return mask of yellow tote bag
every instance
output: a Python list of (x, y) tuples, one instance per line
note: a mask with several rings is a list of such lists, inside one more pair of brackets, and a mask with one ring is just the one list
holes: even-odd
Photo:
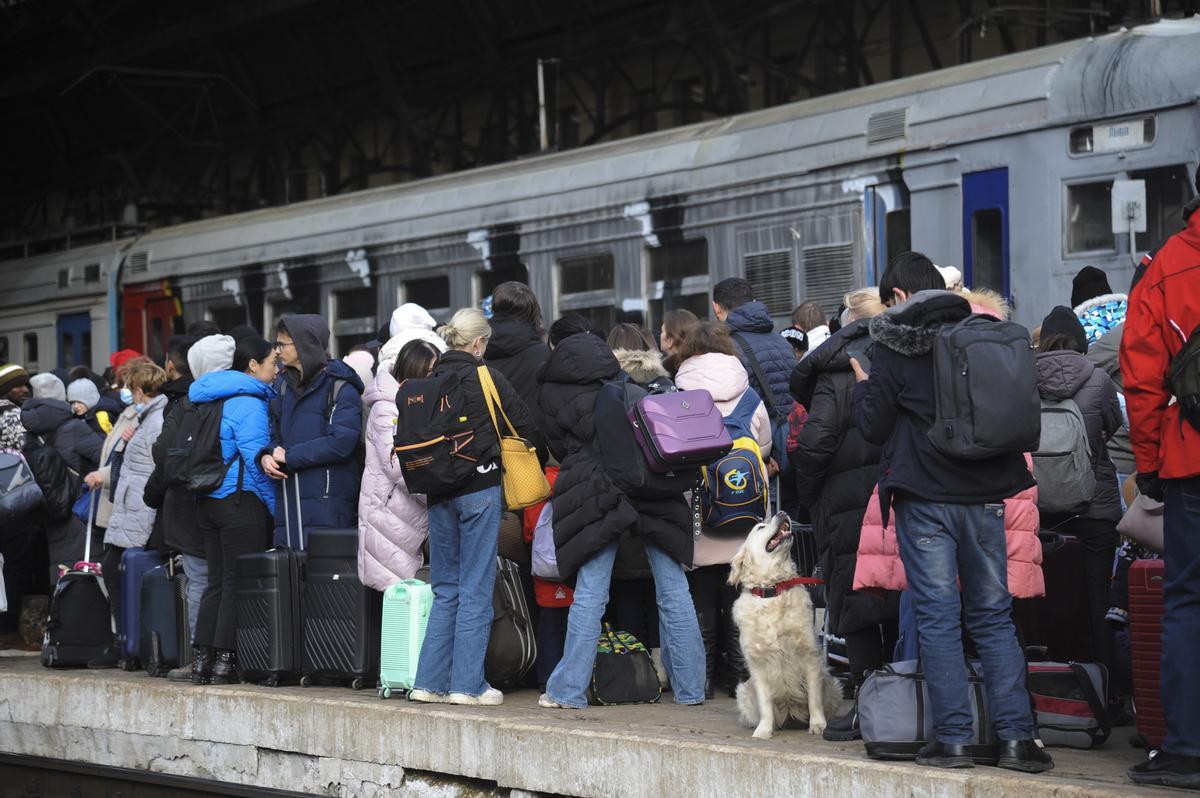
[[(483, 393), (499, 442), (502, 473), (502, 484), (506, 509), (519, 510), (535, 505), (547, 499), (551, 494), (551, 488), (542, 469), (536, 450), (527, 440), (520, 437), (504, 411), (497, 389), (486, 366), (479, 366), (478, 374)], [(508, 436), (502, 432), (498, 423), (497, 410), (507, 426)]]

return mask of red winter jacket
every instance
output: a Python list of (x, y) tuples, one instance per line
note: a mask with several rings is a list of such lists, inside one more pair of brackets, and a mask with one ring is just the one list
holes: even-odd
[(1168, 239), (1154, 256), (1144, 276), (1131, 293), (1120, 355), (1132, 444), (1138, 471), (1142, 473), (1157, 472), (1161, 478), (1173, 479), (1200, 476), (1200, 431), (1181, 419), (1178, 405), (1170, 404), (1171, 393), (1164, 383), (1171, 359), (1200, 324), (1200, 212), (1192, 212), (1184, 230)]

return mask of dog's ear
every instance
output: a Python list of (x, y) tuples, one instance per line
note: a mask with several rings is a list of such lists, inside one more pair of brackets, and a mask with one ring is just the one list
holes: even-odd
[(730, 562), (730, 573), (728, 579), (728, 584), (735, 586), (739, 585), (742, 580), (742, 572), (745, 555), (744, 546), (734, 555)]

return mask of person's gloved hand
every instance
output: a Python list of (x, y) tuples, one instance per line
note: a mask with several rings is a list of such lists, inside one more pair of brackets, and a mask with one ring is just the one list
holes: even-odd
[(1136, 477), (1136, 484), (1140, 493), (1147, 496), (1149, 498), (1160, 502), (1164, 500), (1166, 486), (1164, 481), (1160, 479), (1157, 472), (1151, 472), (1149, 473), (1138, 473)]

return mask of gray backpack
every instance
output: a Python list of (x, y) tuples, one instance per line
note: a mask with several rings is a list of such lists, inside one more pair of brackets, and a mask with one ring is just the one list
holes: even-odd
[(1091, 501), (1097, 486), (1092, 464), (1092, 452), (1083, 415), (1076, 402), (1069, 398), (1061, 400), (1041, 400), (1041, 433), (1038, 447), (1032, 455), (1034, 475), (1038, 484), (1038, 507), (1041, 512), (1059, 513), (1076, 511)]
[(1040, 407), (1037, 387), (1035, 355), (1029, 332), (1020, 325), (976, 313), (957, 323), (943, 326), (936, 338), (932, 352), (934, 372), (935, 418), (928, 435), (933, 446), (949, 457), (969, 460), (986, 459), (1005, 454), (1030, 452), (1038, 447)]

